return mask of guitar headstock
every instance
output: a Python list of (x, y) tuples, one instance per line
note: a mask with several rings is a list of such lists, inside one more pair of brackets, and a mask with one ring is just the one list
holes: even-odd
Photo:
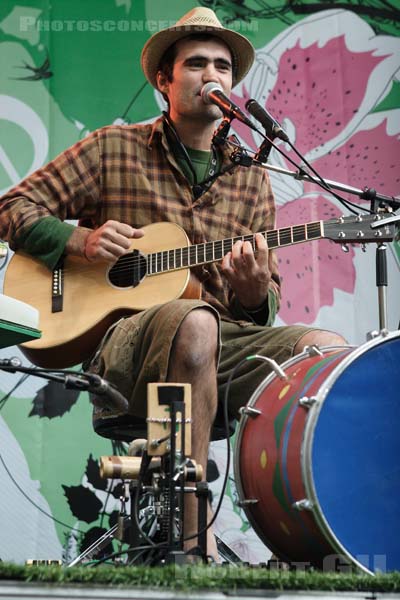
[[(342, 217), (324, 222), (324, 237), (336, 242), (343, 244), (352, 243), (362, 243), (360, 244), (375, 242), (377, 243), (391, 241), (395, 238), (395, 225), (391, 223), (384, 224), (385, 215), (366, 215), (355, 215)], [(378, 221), (382, 221), (382, 227), (377, 226)]]

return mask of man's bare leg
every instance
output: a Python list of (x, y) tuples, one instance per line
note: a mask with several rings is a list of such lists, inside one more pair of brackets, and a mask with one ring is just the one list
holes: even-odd
[[(216, 319), (211, 312), (205, 309), (194, 309), (183, 321), (175, 338), (168, 373), (168, 380), (172, 382), (190, 383), (192, 394), (192, 451), (191, 456), (197, 463), (202, 465), (205, 479), (207, 463), (211, 428), (215, 417), (217, 406), (216, 357), (218, 342), (218, 328)], [(185, 514), (184, 533), (185, 537), (191, 536), (197, 532), (197, 499), (194, 494), (190, 493), (185, 500)], [(213, 532), (209, 529), (207, 538), (208, 554), (218, 561), (218, 553)], [(198, 544), (197, 537), (184, 543), (186, 551)], [(208, 506), (208, 523), (212, 515), (211, 508)]]
[(340, 346), (347, 345), (346, 340), (341, 336), (333, 332), (321, 330), (315, 330), (307, 333), (302, 336), (298, 341), (295, 347), (294, 352), (296, 355), (302, 352), (306, 346), (317, 345), (321, 347), (324, 346)]

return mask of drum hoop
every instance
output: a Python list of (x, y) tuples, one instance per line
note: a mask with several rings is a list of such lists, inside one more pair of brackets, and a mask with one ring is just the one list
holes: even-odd
[[(322, 534), (337, 552), (339, 554), (348, 558), (350, 562), (368, 574), (375, 574), (355, 558), (343, 545), (339, 540), (328, 523), (318, 499), (318, 496), (316, 491), (312, 466), (311, 462), (315, 428), (324, 402), (333, 384), (349, 365), (372, 348), (385, 342), (400, 337), (400, 331), (389, 333), (383, 332), (378, 336), (357, 347), (344, 358), (332, 371), (327, 378), (322, 389), (319, 390), (316, 396), (316, 403), (311, 406), (306, 421), (303, 434), (303, 439), (301, 455), (301, 463), (302, 477), (306, 492), (306, 499), (311, 502), (311, 510)], [(322, 353), (327, 347), (321, 348)]]

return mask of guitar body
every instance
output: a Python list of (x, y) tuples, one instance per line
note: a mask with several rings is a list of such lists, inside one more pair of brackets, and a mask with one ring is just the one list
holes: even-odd
[[(109, 263), (90, 263), (83, 258), (70, 256), (65, 259), (62, 300), (62, 311), (52, 312), (52, 296), (53, 274), (40, 262), (22, 253), (16, 253), (11, 260), (6, 273), (3, 293), (32, 305), (39, 310), (42, 338), (23, 344), (21, 348), (24, 354), (36, 365), (49, 368), (64, 368), (78, 364), (93, 353), (108, 327), (119, 318), (180, 297), (200, 298), (200, 284), (191, 278), (190, 269), (177, 270), (146, 277), (135, 287), (122, 288), (113, 286), (108, 279)], [(153, 224), (143, 228), (145, 235), (141, 238), (133, 241), (131, 249), (138, 249), (142, 254), (190, 246), (185, 230), (174, 224), (162, 222)]]

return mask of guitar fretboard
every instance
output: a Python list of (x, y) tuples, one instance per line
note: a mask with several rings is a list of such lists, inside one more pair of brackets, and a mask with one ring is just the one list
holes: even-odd
[[(234, 244), (238, 241), (249, 241), (256, 251), (255, 234), (244, 235), (217, 241), (211, 241), (186, 247), (156, 252), (147, 255), (147, 275), (153, 275), (168, 271), (192, 267), (221, 260), (227, 253), (231, 251)], [(320, 238), (324, 236), (323, 225), (323, 221), (316, 221), (310, 223), (263, 232), (261, 232), (266, 240), (269, 249), (292, 245), (298, 243)]]

